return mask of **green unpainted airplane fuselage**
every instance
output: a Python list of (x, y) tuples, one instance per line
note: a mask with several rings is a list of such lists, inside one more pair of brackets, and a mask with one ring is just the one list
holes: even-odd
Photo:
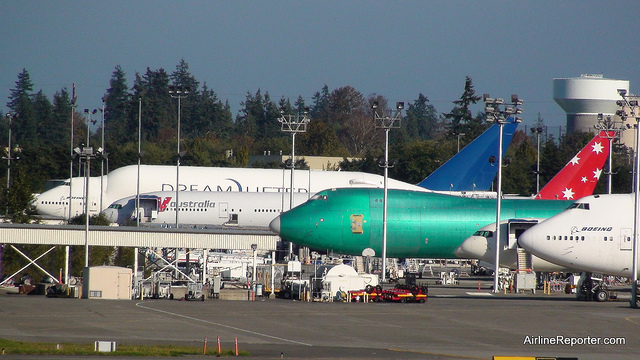
[[(387, 257), (440, 258), (455, 258), (455, 249), (469, 236), (482, 227), (496, 221), (496, 200), (471, 198), (432, 193), (398, 190), (389, 190), (387, 212)], [(317, 250), (362, 256), (362, 251), (367, 248), (373, 249), (376, 256), (382, 256), (383, 190), (366, 188), (341, 188), (321, 191), (309, 201), (279, 216), (279, 234), (283, 239)], [(526, 218), (547, 218), (560, 212), (568, 207), (573, 201), (520, 199), (503, 199), (501, 203), (501, 219)]]

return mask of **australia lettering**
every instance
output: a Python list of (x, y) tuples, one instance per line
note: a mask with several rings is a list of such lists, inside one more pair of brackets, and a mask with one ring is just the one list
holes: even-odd
[[(215, 203), (209, 200), (203, 201), (181, 201), (179, 207), (180, 209), (187, 208), (215, 208)], [(176, 207), (176, 201), (171, 201), (173, 197), (167, 197), (163, 199), (161, 197), (159, 200), (159, 212), (167, 211), (167, 207), (174, 208)]]

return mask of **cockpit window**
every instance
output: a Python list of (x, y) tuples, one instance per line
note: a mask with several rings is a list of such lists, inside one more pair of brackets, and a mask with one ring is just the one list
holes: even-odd
[(474, 233), (474, 236), (481, 236), (487, 238), (492, 237), (493, 235), (493, 231), (481, 230), (479, 230)]
[(123, 206), (120, 204), (112, 204), (108, 207), (111, 209), (115, 209), (117, 210), (122, 209)]
[(327, 200), (327, 195), (325, 194), (316, 194), (309, 199), (312, 200)]
[(590, 209), (589, 204), (590, 203), (573, 203), (567, 208), (570, 209), (581, 209), (588, 210)]

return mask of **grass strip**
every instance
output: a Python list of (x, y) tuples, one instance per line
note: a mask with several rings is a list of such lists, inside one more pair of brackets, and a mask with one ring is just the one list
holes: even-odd
[[(172, 345), (135, 345), (117, 344), (117, 351), (111, 352), (99, 352), (95, 351), (95, 344), (53, 343), (40, 343), (13, 341), (4, 339), (0, 339), (0, 348), (3, 354), (52, 355), (93, 355), (98, 356), (102, 355), (115, 356), (171, 356), (202, 355), (203, 347)], [(220, 356), (235, 356), (235, 351), (228, 349), (222, 349)], [(217, 348), (208, 347), (205, 355), (218, 356)], [(250, 355), (247, 351), (239, 351), (239, 356), (246, 356)]]

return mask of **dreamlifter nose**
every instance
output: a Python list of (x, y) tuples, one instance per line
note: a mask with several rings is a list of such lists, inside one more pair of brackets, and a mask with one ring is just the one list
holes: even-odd
[(269, 225), (270, 230), (278, 234), (280, 234), (280, 216), (278, 216), (272, 220)]

